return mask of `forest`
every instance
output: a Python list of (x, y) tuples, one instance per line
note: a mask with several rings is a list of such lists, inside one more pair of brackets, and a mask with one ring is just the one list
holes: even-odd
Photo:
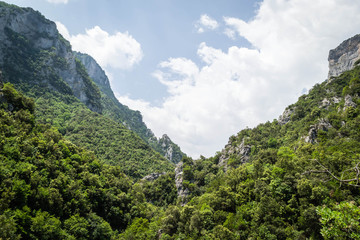
[[(112, 166), (96, 158), (95, 154), (77, 146), (65, 138), (57, 128), (48, 123), (44, 124), (34, 115), (35, 101), (16, 91), (11, 84), (5, 83), (1, 91), (1, 140), (0, 144), (1, 168), (0, 172), (1, 184), (1, 238), (6, 239), (174, 239), (360, 239), (359, 178), (359, 127), (360, 121), (359, 110), (360, 102), (357, 96), (360, 89), (360, 65), (338, 77), (315, 86), (307, 95), (301, 96), (297, 102), (288, 108), (295, 109), (289, 122), (283, 125), (276, 120), (259, 125), (252, 129), (245, 129), (230, 138), (229, 144), (235, 146), (244, 140), (251, 147), (250, 160), (243, 164), (238, 154), (229, 155), (227, 169), (219, 165), (219, 160), (225, 152), (219, 152), (214, 157), (195, 160), (186, 157), (182, 160), (183, 186), (190, 193), (184, 198), (178, 198), (174, 172), (170, 171), (151, 181), (126, 176), (121, 166)], [(319, 129), (313, 142), (306, 142), (304, 138), (311, 127), (326, 120), (332, 127)], [(340, 98), (337, 104), (321, 107), (323, 98)], [(351, 95), (356, 106), (346, 106), (345, 97)]]
[[(162, 154), (162, 141), (149, 143), (145, 138), (146, 126), (136, 121), (130, 126), (141, 126), (137, 131), (122, 122), (127, 119), (141, 120), (139, 113), (127, 111), (111, 99), (109, 92), (90, 77), (82, 63), (71, 50), (70, 44), (57, 31), (53, 37), (36, 32), (30, 36), (19, 33), (6, 26), (3, 33), (7, 40), (0, 43), (0, 53), (5, 56), (0, 65), (0, 239), (104, 239), (153, 240), (228, 239), (360, 239), (360, 67), (358, 60), (353, 69), (313, 86), (309, 92), (299, 97), (297, 102), (287, 107), (280, 118), (260, 124), (253, 128), (246, 128), (230, 137), (227, 146), (212, 157), (195, 159), (182, 154), (175, 144), (174, 148), (183, 158), (179, 163), (166, 159)], [(15, 16), (31, 10), (0, 2), (0, 18), (4, 15)], [(56, 44), (46, 49), (34, 44), (45, 36)], [(44, 24), (53, 24), (37, 12), (30, 12)], [(72, 73), (75, 84), (62, 77)]]

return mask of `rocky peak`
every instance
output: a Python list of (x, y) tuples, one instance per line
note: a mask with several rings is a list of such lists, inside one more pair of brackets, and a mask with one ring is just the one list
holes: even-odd
[(80, 60), (85, 67), (89, 75), (93, 80), (99, 87), (107, 89), (111, 89), (109, 80), (104, 71), (96, 61), (94, 58), (87, 54), (82, 53), (78, 52), (74, 52), (75, 56)]
[(168, 135), (164, 134), (158, 141), (159, 144), (161, 148), (161, 150), (160, 152), (171, 162), (176, 163), (180, 162), (183, 156), (183, 155), (179, 147), (174, 143), (172, 141), (169, 137)]
[[(12, 80), (29, 84), (46, 86), (57, 91), (72, 94), (91, 109), (96, 112), (101, 112), (100, 93), (98, 89), (81, 66), (77, 63), (69, 42), (60, 35), (54, 22), (48, 20), (38, 12), (30, 8), (22, 8), (4, 3), (0, 1), (0, 66), (4, 71), (4, 75), (8, 76), (17, 68), (21, 69), (22, 76)], [(36, 69), (28, 62), (34, 62), (38, 65)], [(43, 64), (50, 67), (45, 68), (40, 64)], [(5, 77), (5, 82), (10, 80)], [(19, 57), (22, 61), (18, 62)]]
[(354, 66), (356, 62), (356, 61), (360, 59), (360, 34), (358, 34), (351, 38), (342, 42), (339, 46), (334, 49), (330, 50), (328, 59), (329, 63), (329, 67), (328, 80), (329, 78), (338, 76), (342, 73), (346, 71), (351, 70)]

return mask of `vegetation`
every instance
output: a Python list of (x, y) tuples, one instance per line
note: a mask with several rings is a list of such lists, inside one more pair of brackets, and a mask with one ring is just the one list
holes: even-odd
[[(55, 70), (68, 68), (67, 63), (54, 48), (44, 49), (35, 48), (29, 39), (5, 27), (5, 33), (11, 44), (4, 47), (5, 55), (2, 70), (5, 81), (14, 83), (0, 84), (0, 239), (231, 239), (360, 239), (360, 168), (360, 66), (326, 82), (315, 85), (309, 93), (300, 97), (296, 103), (288, 107), (287, 116), (289, 121), (275, 120), (261, 124), (252, 129), (245, 129), (230, 138), (229, 145), (221, 152), (210, 158), (202, 157), (195, 161), (187, 157), (183, 157), (181, 178), (173, 173), (174, 166), (156, 152), (144, 141), (133, 132), (111, 117), (112, 106), (104, 110), (105, 114), (94, 112), (74, 96), (74, 92)], [(102, 107), (108, 98), (98, 98), (102, 93), (89, 77), (80, 62), (76, 62), (76, 72), (84, 79), (91, 105)], [(178, 199), (175, 179), (189, 194), (183, 199)], [(156, 179), (148, 180), (141, 177), (154, 172), (160, 173)], [(9, 7), (20, 10), (0, 2), (0, 7)], [(19, 89), (32, 98), (26, 97), (15, 89)], [(246, 147), (247, 151), (237, 150)]]
[[(142, 218), (150, 218), (157, 211), (156, 207), (146, 201), (145, 195), (149, 196), (149, 200), (157, 201), (156, 205), (174, 203), (176, 194), (173, 189), (173, 174), (163, 176), (152, 183), (136, 184), (123, 173), (123, 169), (118, 166), (107, 165), (98, 160), (93, 153), (80, 148), (65, 139), (56, 129), (48, 124), (38, 124), (33, 114), (34, 104), (32, 100), (17, 92), (8, 82), (1, 91), (0, 128), (0, 239), (104, 239), (117, 238), (119, 232), (125, 230), (128, 224)], [(161, 193), (163, 200), (158, 198)]]
[[(75, 60), (74, 79), (81, 78), (84, 84), (83, 91), (87, 100), (82, 104), (73, 92), (82, 90), (72, 88), (60, 76), (59, 71), (70, 71), (69, 63), (58, 48), (53, 47), (46, 49), (35, 47), (31, 39), (13, 31), (9, 28), (5, 28), (5, 32), (11, 43), (5, 50), (6, 56), (3, 67), (3, 73), (5, 81), (11, 82), (20, 90), (36, 100), (36, 115), (40, 123), (49, 124), (57, 128), (64, 137), (81, 147), (93, 151), (98, 159), (105, 163), (121, 166), (122, 170), (129, 176), (138, 179), (150, 173), (174, 170), (173, 164), (149, 147), (147, 143), (126, 127), (121, 124), (119, 120), (115, 120), (117, 115), (111, 118), (108, 112), (115, 109), (106, 109), (104, 114), (93, 113), (89, 108), (101, 112), (102, 107), (107, 105), (103, 101), (100, 90), (89, 76), (80, 60)], [(65, 44), (65, 51), (69, 47)]]

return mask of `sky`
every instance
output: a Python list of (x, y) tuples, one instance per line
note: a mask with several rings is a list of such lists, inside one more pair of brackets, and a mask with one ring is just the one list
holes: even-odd
[(166, 133), (187, 154), (195, 158), (201, 155), (209, 157), (222, 150), (230, 136), (247, 127), (254, 127), (260, 123), (277, 119), (287, 106), (293, 103), (313, 86), (326, 80), (328, 69), (328, 52), (346, 39), (360, 33), (360, 1), (348, 0), (228, 0), (126, 0), (9, 0), (8, 3), (34, 8), (56, 23), (59, 31), (72, 45), (74, 50), (88, 53), (102, 66), (110, 80), (112, 88), (119, 101), (132, 109), (140, 111), (147, 126), (159, 137)]

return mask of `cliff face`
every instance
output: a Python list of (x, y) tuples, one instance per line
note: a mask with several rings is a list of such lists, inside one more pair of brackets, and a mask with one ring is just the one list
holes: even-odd
[(330, 50), (328, 59), (329, 63), (329, 67), (328, 80), (329, 78), (338, 76), (342, 73), (346, 71), (351, 70), (354, 66), (356, 62), (356, 61), (360, 59), (360, 33), (359, 35), (355, 35), (355, 36), (342, 42), (339, 46), (334, 49)]
[(92, 110), (101, 113), (100, 93), (97, 87), (88, 76), (82, 65), (77, 61), (69, 43), (58, 32), (55, 23), (44, 18), (40, 13), (29, 8), (20, 8), (15, 6), (0, 2), (0, 68), (3, 72), (5, 81), (10, 81), (14, 83), (27, 83), (30, 87), (37, 86), (41, 88), (48, 87), (62, 93), (72, 94), (85, 104)]
[(90, 77), (92, 78), (103, 94), (101, 102), (102, 104), (103, 114), (124, 125), (135, 132), (153, 148), (171, 162), (176, 163), (180, 162), (184, 154), (183, 154), (178, 146), (165, 134), (160, 138), (158, 139), (143, 121), (141, 113), (130, 109), (126, 106), (120, 103), (115, 96), (111, 88), (109, 80), (104, 71), (92, 57), (86, 54), (76, 52), (75, 54), (85, 67)]

